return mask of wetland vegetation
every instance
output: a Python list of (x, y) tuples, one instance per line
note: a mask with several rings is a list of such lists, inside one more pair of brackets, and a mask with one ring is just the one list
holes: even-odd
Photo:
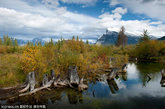
[[(30, 42), (23, 46), (19, 46), (16, 39), (9, 38), (8, 36), (4, 36), (3, 39), (0, 39), (0, 87), (10, 87), (22, 84), (24, 84), (27, 79), (26, 78), (28, 74), (34, 70), (35, 74), (36, 83), (35, 87), (39, 87), (43, 78), (46, 74), (45, 82), (51, 77), (48, 77), (50, 71), (54, 71), (55, 77), (59, 76), (64, 79), (68, 73), (68, 69), (71, 66), (76, 66), (76, 71), (79, 79), (84, 78), (84, 83), (88, 86), (88, 90), (84, 90), (78, 91), (70, 86), (70, 83), (66, 83), (72, 88), (67, 87), (59, 88), (59, 87), (43, 90), (38, 92), (31, 95), (25, 96), (25, 99), (21, 97), (14, 97), (13, 99), (1, 100), (0, 103), (4, 103), (11, 104), (15, 103), (18, 104), (23, 104), (28, 102), (30, 104), (48, 104), (49, 109), (55, 106), (62, 108), (67, 108), (65, 106), (70, 106), (73, 108), (106, 108), (110, 106), (114, 108), (120, 108), (124, 105), (127, 105), (125, 109), (137, 107), (140, 102), (146, 103), (150, 108), (149, 104), (151, 97), (156, 103), (152, 106), (161, 108), (164, 105), (158, 102), (165, 97), (163, 93), (165, 90), (164, 83), (160, 82), (165, 80), (161, 75), (161, 71), (165, 68), (165, 45), (164, 41), (150, 40), (151, 39), (141, 41), (135, 45), (116, 45), (92, 45), (84, 42), (76, 36), (69, 40), (65, 40), (61, 38), (57, 43), (54, 43), (52, 39), (48, 42), (43, 45), (39, 42), (35, 44), (30, 43)], [(122, 69), (123, 64), (127, 64), (126, 72), (123, 72), (117, 69)], [(5, 93), (15, 93), (20, 90), (16, 89), (17, 90), (9, 90)], [(3, 95), (4, 89), (1, 89), (1, 97), (5, 97)], [(59, 84), (67, 85), (63, 83)], [(143, 106), (142, 104), (139, 106)]]

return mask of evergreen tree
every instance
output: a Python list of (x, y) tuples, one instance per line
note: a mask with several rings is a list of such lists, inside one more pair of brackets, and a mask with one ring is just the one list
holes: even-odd
[(33, 43), (29, 41), (27, 42), (27, 46), (33, 46)]
[(88, 38), (86, 41), (86, 44), (89, 44)]
[(0, 40), (0, 45), (4, 44), (3, 43), (1, 37)]
[(18, 46), (18, 44), (17, 39), (14, 39), (14, 46)]
[(76, 40), (79, 41), (79, 37), (77, 36)]
[(8, 46), (12, 46), (12, 39), (7, 36), (9, 35), (4, 35), (3, 37), (4, 45)]
[(63, 38), (61, 35), (61, 40), (62, 42)]
[(41, 41), (39, 41), (37, 45), (40, 46), (42, 46)]
[(52, 37), (49, 43), (52, 47), (54, 44)]
[(83, 42), (81, 37), (80, 42)]
[(75, 36), (74, 37), (73, 35), (72, 40), (75, 40)]
[(127, 36), (125, 34), (125, 30), (124, 26), (122, 26), (120, 32), (119, 32), (116, 44), (116, 46), (118, 46), (122, 45), (124, 47), (127, 43)]
[(148, 31), (146, 30), (144, 30), (142, 35), (140, 36), (142, 36), (139, 40), (139, 42), (143, 42), (151, 40), (150, 39), (150, 38), (148, 34)]

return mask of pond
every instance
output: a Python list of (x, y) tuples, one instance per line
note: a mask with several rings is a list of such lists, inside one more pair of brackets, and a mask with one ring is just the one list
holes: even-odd
[(41, 91), (36, 94), (32, 96), (17, 98), (18, 99), (0, 101), (1, 104), (46, 104), (48, 109), (56, 109), (61, 108), (61, 109), (65, 108), (69, 109), (73, 108), (74, 109), (83, 108), (98, 109), (103, 108), (108, 109), (106, 108), (117, 109), (138, 109), (142, 108), (147, 109), (165, 109), (165, 87), (164, 87), (160, 84), (161, 78), (161, 71), (164, 67), (165, 68), (164, 64), (156, 63), (129, 63), (128, 65), (127, 72), (118, 76), (118, 77), (113, 80), (109, 82), (105, 81), (98, 81), (88, 82), (88, 84), (89, 88), (83, 92), (79, 92), (73, 89), (67, 88), (52, 89), (51, 91), (45, 90)]

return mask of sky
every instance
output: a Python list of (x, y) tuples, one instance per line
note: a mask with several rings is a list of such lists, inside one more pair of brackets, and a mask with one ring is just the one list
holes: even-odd
[(43, 37), (47, 38), (48, 37), (57, 37), (70, 38), (74, 35), (84, 39), (94, 39), (105, 33), (106, 29), (113, 31), (119, 31), (122, 25), (125, 27), (127, 33), (138, 35), (140, 36), (145, 28), (148, 30), (149, 34), (154, 36), (159, 37), (165, 36), (165, 9), (164, 11), (165, 4), (165, 0), (0, 0), (0, 36), (7, 34), (12, 37), (26, 39), (38, 38)]

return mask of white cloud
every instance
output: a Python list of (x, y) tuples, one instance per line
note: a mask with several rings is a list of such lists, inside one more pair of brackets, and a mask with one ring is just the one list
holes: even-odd
[(121, 2), (118, 0), (111, 0), (110, 3), (111, 7), (112, 6), (119, 4)]
[(165, 13), (164, 9), (165, 5), (165, 0), (110, 0), (110, 5), (114, 5), (121, 4), (128, 8), (130, 10), (135, 13), (144, 14), (152, 18), (155, 18), (162, 21), (165, 21)]
[(58, 2), (61, 2), (69, 4), (79, 4), (84, 5), (82, 7), (92, 6), (96, 4), (95, 3), (98, 1), (96, 0), (42, 0), (42, 4), (43, 3), (48, 7), (53, 8), (57, 8), (58, 7), (60, 3)]
[[(125, 21), (120, 19), (119, 20), (120, 16), (117, 17), (115, 14), (104, 13), (103, 15), (99, 16), (101, 24), (104, 27), (108, 27), (109, 29), (110, 30), (119, 31), (120, 27), (123, 26), (126, 28), (126, 32), (129, 33), (138, 35), (142, 35), (141, 34), (145, 28), (146, 29), (149, 31), (150, 35), (158, 36), (159, 37), (165, 35), (165, 25), (159, 22), (153, 22), (149, 20), (129, 20)], [(153, 26), (152, 23), (159, 23), (159, 25), (157, 26)]]
[[(54, 9), (47, 8), (42, 4), (37, 4), (33, 6), (26, 2), (24, 2), (20, 0), (15, 0), (15, 2), (6, 0), (1, 0), (0, 3), (0, 35), (7, 34), (17, 37), (18, 35), (19, 39), (21, 36), (26, 37), (43, 37), (56, 36), (68, 38), (72, 37), (74, 35), (79, 36), (84, 39), (89, 38), (96, 38), (104, 33), (106, 28), (108, 28), (111, 30), (119, 31), (119, 30), (121, 26), (125, 26), (126, 30), (126, 32), (135, 34), (140, 35), (143, 30), (144, 29), (148, 29), (151, 35), (160, 36), (161, 36), (165, 35), (165, 25), (161, 22), (154, 22), (147, 20), (131, 20), (125, 21), (121, 20), (123, 14), (127, 13), (127, 9), (119, 7), (112, 11), (112, 14), (108, 13), (104, 13), (97, 18), (94, 18), (86, 15), (75, 13), (68, 11), (66, 7), (58, 7), (58, 6)], [(153, 26), (156, 25), (158, 26)]]
[(71, 3), (80, 4), (89, 5), (93, 5), (98, 1), (96, 0), (61, 0), (62, 2), (67, 3)]
[[(55, 15), (53, 16), (44, 16), (44, 12), (42, 16), (42, 14), (37, 14), (31, 13), (19, 12), (13, 9), (1, 8), (0, 9), (0, 30), (1, 34), (5, 34), (5, 33), (14, 35), (15, 34), (30, 36), (35, 36), (33, 37), (40, 36), (49, 36), (56, 35), (61, 36), (66, 36), (66, 37), (74, 35), (78, 35), (83, 36), (81, 35), (88, 36), (96, 36), (95, 32), (94, 32), (95, 30), (97, 34), (97, 26), (96, 28), (94, 26), (95, 22), (97, 22), (97, 19), (87, 16), (80, 14), (73, 13), (66, 10), (66, 8), (59, 8), (54, 11), (51, 12), (47, 11), (50, 13)], [(91, 31), (86, 30), (86, 28), (90, 29)], [(95, 29), (91, 30), (90, 28), (95, 28)]]
[(51, 8), (55, 8), (59, 6), (59, 0), (42, 0), (42, 3), (46, 5), (47, 7)]
[(117, 7), (116, 9), (112, 11), (112, 13), (116, 13), (123, 14), (127, 13), (127, 8), (125, 8), (125, 9), (121, 7)]

